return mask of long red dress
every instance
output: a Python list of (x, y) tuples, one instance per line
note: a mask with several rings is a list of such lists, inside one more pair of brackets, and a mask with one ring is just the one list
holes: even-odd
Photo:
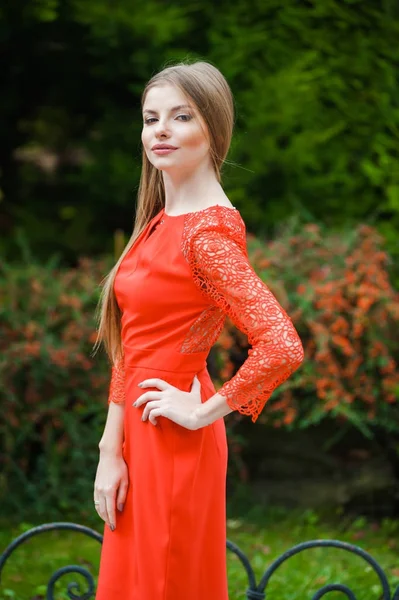
[(122, 338), (124, 359), (112, 369), (109, 402), (125, 402), (123, 457), (128, 465), (129, 487), (123, 513), (117, 512), (115, 532), (105, 526), (96, 600), (227, 600), (225, 492), (227, 449), (224, 419), (195, 431), (190, 431), (163, 417), (157, 417), (157, 426), (140, 419), (144, 407), (136, 408), (131, 405), (144, 392), (136, 384), (148, 378), (160, 378), (185, 391), (190, 391), (195, 374), (200, 381), (202, 403), (216, 392), (207, 370), (206, 361), (209, 351), (221, 332), (226, 315), (247, 335), (252, 348), (247, 359), (235, 375), (218, 390), (231, 408), (256, 419), (273, 390), (289, 376), (303, 360), (302, 344), (290, 319), (248, 262), (245, 225), (237, 209), (216, 205), (197, 212), (171, 216), (162, 209), (146, 226), (120, 265), (115, 281), (115, 294), (122, 313)]

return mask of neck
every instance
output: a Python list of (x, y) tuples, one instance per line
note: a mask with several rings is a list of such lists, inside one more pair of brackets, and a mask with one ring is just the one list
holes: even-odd
[(169, 214), (178, 214), (200, 210), (207, 206), (207, 198), (221, 193), (222, 188), (216, 177), (213, 167), (209, 165), (201, 165), (193, 171), (184, 171), (176, 169), (175, 171), (162, 172), (165, 190), (165, 211)]

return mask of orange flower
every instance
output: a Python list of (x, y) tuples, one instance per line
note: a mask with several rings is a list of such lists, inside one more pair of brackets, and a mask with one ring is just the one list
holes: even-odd
[(353, 358), (353, 360), (349, 361), (347, 365), (343, 370), (343, 376), (348, 379), (352, 379), (357, 373), (359, 367), (362, 363), (363, 361), (363, 357), (359, 355)]
[(387, 402), (391, 404), (396, 402), (397, 399), (395, 394), (391, 393), (387, 394), (386, 394), (384, 398), (386, 401)]
[(306, 292), (306, 286), (302, 283), (300, 284), (299, 284), (296, 291), (297, 291), (297, 293), (302, 295), (303, 294)]
[(329, 411), (335, 408), (339, 405), (339, 403), (338, 399), (332, 399), (325, 403), (324, 407), (326, 411)]
[(358, 322), (354, 324), (353, 329), (353, 337), (356, 339), (360, 338), (364, 331), (364, 325), (361, 323)]
[(258, 264), (259, 268), (261, 269), (265, 269), (269, 267), (270, 267), (271, 263), (269, 259), (265, 258), (261, 260), (260, 260)]
[(360, 308), (365, 312), (367, 312), (374, 302), (373, 298), (367, 297), (362, 296), (358, 298), (357, 305)]
[(331, 331), (335, 333), (341, 332), (341, 333), (345, 335), (348, 331), (349, 329), (349, 325), (347, 321), (341, 314), (331, 326)]
[(333, 335), (332, 340), (336, 346), (340, 347), (343, 352), (346, 356), (351, 356), (355, 353), (354, 352), (353, 348), (349, 342), (348, 339), (343, 336), (337, 335)]
[(97, 338), (97, 333), (98, 332), (94, 331), (90, 333), (89, 338), (88, 338), (90, 343), (94, 344), (96, 342)]
[(356, 274), (352, 271), (347, 270), (345, 273), (345, 280), (347, 284), (354, 284), (356, 281)]
[(395, 361), (391, 358), (389, 358), (386, 365), (385, 365), (380, 368), (380, 372), (383, 374), (387, 374), (394, 373), (396, 369), (396, 365)]
[(38, 341), (34, 341), (32, 342), (27, 342), (24, 347), (24, 350), (27, 356), (37, 357), (40, 355), (41, 343)]
[(283, 421), (286, 425), (290, 424), (294, 421), (296, 414), (296, 410), (293, 408), (289, 408), (283, 418)]
[(223, 331), (218, 340), (218, 345), (222, 347), (222, 348), (226, 350), (230, 349), (234, 345), (234, 341), (233, 338), (224, 331)]
[(60, 367), (67, 367), (68, 365), (67, 353), (66, 350), (62, 349), (53, 349), (50, 354), (50, 358), (52, 362), (56, 365)]
[(318, 234), (320, 232), (320, 228), (319, 225), (312, 223), (308, 223), (310, 224), (306, 224), (303, 229), (306, 231), (310, 233), (314, 233)]
[(232, 364), (230, 363), (229, 365), (229, 363), (225, 365), (223, 369), (221, 369), (220, 374), (221, 377), (226, 380), (231, 376), (232, 372)]

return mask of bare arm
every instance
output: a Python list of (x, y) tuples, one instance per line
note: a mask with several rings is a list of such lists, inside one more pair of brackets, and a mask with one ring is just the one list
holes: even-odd
[(117, 403), (110, 401), (106, 423), (102, 437), (99, 443), (100, 456), (96, 476), (94, 487), (94, 500), (99, 503), (96, 507), (97, 511), (100, 516), (108, 525), (112, 531), (116, 528), (116, 507), (122, 512), (126, 497), (128, 486), (128, 470), (122, 454), (122, 447), (124, 435), (124, 417), (125, 407), (124, 403)]
[(103, 434), (99, 444), (100, 454), (112, 454), (116, 456), (122, 456), (123, 432), (123, 427), (125, 407), (125, 403), (120, 403), (110, 402), (107, 418)]

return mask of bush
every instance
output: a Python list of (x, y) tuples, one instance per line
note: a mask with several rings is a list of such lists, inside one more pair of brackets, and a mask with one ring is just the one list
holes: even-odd
[(78, 510), (91, 497), (101, 425), (105, 417), (104, 402), (107, 392), (109, 374), (105, 355), (97, 354), (95, 361), (90, 355), (95, 338), (94, 313), (99, 291), (99, 282), (106, 271), (105, 262), (82, 259), (76, 269), (60, 269), (54, 259), (40, 266), (28, 256), (22, 264), (2, 264), (0, 268), (0, 293), (1, 297), (0, 328), (0, 374), (3, 415), (0, 425), (1, 445), (0, 493), (3, 510), (19, 515), (37, 513), (39, 517), (59, 516), (61, 512)]
[[(276, 426), (306, 427), (328, 417), (349, 422), (359, 428), (368, 437), (373, 436), (373, 427), (381, 427), (389, 431), (399, 431), (398, 409), (399, 387), (399, 342), (397, 334), (399, 321), (399, 295), (392, 287), (389, 276), (390, 258), (383, 249), (383, 239), (372, 227), (361, 225), (352, 231), (329, 233), (312, 223), (299, 230), (292, 221), (277, 239), (266, 245), (253, 236), (249, 236), (248, 245), (251, 261), (255, 269), (275, 294), (289, 314), (298, 330), (305, 348), (305, 362), (297, 372), (273, 395), (259, 419), (260, 423)], [(237, 333), (230, 322), (218, 342), (220, 364), (219, 379), (224, 380), (230, 378), (245, 356), (237, 362)], [(243, 349), (242, 337), (239, 333), (238, 343)]]
[[(3, 417), (0, 423), (1, 455), (0, 498), (4, 511), (22, 518), (34, 515), (47, 519), (90, 510), (94, 477), (98, 458), (97, 449), (106, 415), (106, 399), (109, 381), (109, 365), (104, 353), (90, 357), (95, 337), (94, 313), (99, 293), (99, 283), (112, 264), (105, 260), (96, 261), (83, 258), (74, 269), (60, 268), (56, 258), (41, 266), (25, 251), (25, 259), (17, 263), (0, 265), (0, 374)], [(389, 274), (390, 260), (383, 248), (383, 240), (374, 229), (363, 225), (352, 231), (329, 233), (312, 224), (300, 229), (291, 221), (277, 239), (266, 244), (252, 235), (248, 235), (248, 251), (254, 268), (275, 294), (294, 321), (305, 347), (305, 363), (272, 396), (258, 420), (257, 427), (305, 428), (329, 418), (358, 428), (368, 437), (381, 433), (389, 445), (399, 430), (398, 408), (399, 386), (399, 341), (397, 336), (399, 317), (399, 295), (391, 286)], [(248, 347), (246, 336), (228, 322), (210, 356), (209, 367), (216, 384), (229, 379), (244, 360)], [(242, 443), (250, 444), (250, 438), (243, 439), (237, 426), (244, 418), (234, 412), (228, 420), (232, 475), (244, 478), (246, 471), (240, 453)], [(392, 443), (390, 447), (397, 461), (396, 445)]]

